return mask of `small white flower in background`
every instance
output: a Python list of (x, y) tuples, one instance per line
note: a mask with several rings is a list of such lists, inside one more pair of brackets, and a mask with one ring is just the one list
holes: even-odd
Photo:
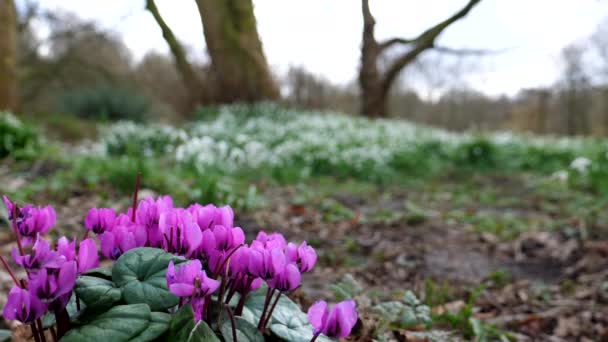
[(579, 172), (580, 173), (586, 173), (588, 168), (591, 164), (591, 160), (587, 158), (583, 157), (578, 157), (572, 161), (570, 165), (570, 168), (575, 170)]
[(555, 171), (551, 176), (551, 178), (563, 183), (567, 182), (569, 177), (569, 173), (565, 170)]

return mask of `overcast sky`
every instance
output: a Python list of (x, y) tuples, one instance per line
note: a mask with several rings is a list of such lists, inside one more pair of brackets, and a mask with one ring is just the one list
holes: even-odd
[[(508, 49), (506, 53), (486, 58), (480, 71), (467, 77), (466, 82), (473, 87), (492, 95), (504, 93), (513, 94), (523, 87), (549, 85), (559, 77), (559, 53), (564, 46), (574, 41), (582, 41), (593, 33), (599, 23), (608, 16), (608, 0), (484, 0), (466, 19), (455, 24), (442, 35), (440, 41), (442, 45), (461, 48)], [(337, 83), (344, 83), (355, 79), (359, 60), (362, 19), (359, 0), (254, 0), (258, 27), (269, 62), (276, 71), (283, 72), (291, 65), (300, 65)], [(98, 1), (66, 0), (46, 0), (41, 2), (44, 8), (67, 10), (87, 19), (94, 19), (104, 27), (120, 33), (136, 59), (140, 58), (148, 51), (168, 52), (167, 47), (151, 15), (144, 10), (144, 0)], [(380, 39), (395, 36), (412, 37), (431, 25), (451, 14), (464, 4), (467, 0), (372, 0), (371, 4), (377, 23), (376, 37)], [(156, 0), (160, 11), (177, 36), (192, 49), (193, 56), (205, 57), (205, 46), (200, 19), (194, 0)]]

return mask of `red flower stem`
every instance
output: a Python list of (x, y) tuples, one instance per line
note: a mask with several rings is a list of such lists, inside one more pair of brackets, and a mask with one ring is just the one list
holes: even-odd
[(42, 342), (46, 342), (46, 337), (44, 333), (44, 330), (41, 318), (38, 318), (36, 321), (41, 340)]
[(274, 290), (269, 287), (267, 291), (267, 292), (262, 313), (260, 320), (258, 324), (258, 330), (261, 331), (263, 323), (265, 322), (265, 318), (266, 312), (270, 303), (270, 301), (274, 292)]
[(83, 235), (82, 240), (83, 241), (88, 238), (89, 230), (87, 229)]
[(132, 217), (132, 222), (135, 222), (136, 216), (137, 203), (138, 197), (138, 193), (140, 185), (141, 176), (141, 172), (138, 172), (136, 177), (136, 181), (135, 188), (133, 196)]
[(54, 326), (51, 326), (49, 329), (53, 340), (54, 342), (58, 342), (57, 336)]
[(21, 256), (25, 255), (23, 247), (21, 242), (21, 238), (16, 221), (16, 219), (18, 208), (16, 204), (13, 204), (12, 223), (15, 236), (16, 236), (18, 248)]
[(315, 342), (318, 337), (319, 336), (321, 332), (320, 331), (315, 334), (314, 335), (310, 341), (311, 342)]
[(237, 315), (241, 315), (244, 307), (245, 302), (249, 293), (251, 292), (250, 288), (252, 283), (255, 279), (253, 277), (249, 277), (246, 288), (246, 292), (242, 293), (237, 306), (235, 310), (235, 314)]
[(7, 271), (15, 283), (18, 287), (21, 287), (21, 285), (17, 278), (16, 277), (13, 271), (5, 259), (0, 254), (0, 260)]
[(31, 322), (30, 325), (31, 331), (34, 338), (35, 342), (41, 342), (40, 337), (40, 336), (36, 327), (36, 323), (35, 322)]
[(240, 248), (245, 244), (241, 244), (235, 248), (230, 252), (222, 263), (220, 267), (216, 270), (215, 270), (213, 278), (217, 278), (218, 275), (219, 277), (219, 272), (224, 268), (230, 259), (233, 254)]
[(267, 314), (266, 319), (263, 325), (263, 330), (267, 328), (266, 327), (268, 324), (272, 316), (272, 314), (282, 294), (283, 293), (279, 291), (278, 295), (277, 295), (275, 300), (271, 307), (269, 312)]
[(224, 276), (222, 276), (221, 284), (220, 287), (220, 291), (218, 297), (219, 311), (218, 318), (217, 323), (218, 321), (218, 326), (221, 326), (220, 323), (223, 307), (224, 307), (223, 302), (226, 286), (226, 279), (228, 279)]
[(231, 326), (232, 332), (233, 342), (238, 342), (237, 337), (236, 330), (236, 326), (233, 312), (232, 311), (228, 304), (225, 304), (225, 307), (229, 315), (230, 320), (231, 322)]

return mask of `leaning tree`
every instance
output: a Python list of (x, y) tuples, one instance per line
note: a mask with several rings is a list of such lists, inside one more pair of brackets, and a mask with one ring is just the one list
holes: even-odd
[(211, 61), (212, 78), (215, 82), (214, 86), (205, 88), (203, 84), (196, 74), (195, 69), (187, 59), (184, 49), (175, 36), (168, 25), (163, 20), (153, 0), (146, 0), (146, 7), (151, 13), (161, 29), (164, 38), (169, 46), (177, 68), (191, 93), (198, 91), (206, 94), (199, 94), (204, 100), (225, 103), (240, 101), (249, 102), (269, 99), (273, 100), (279, 98), (279, 90), (273, 78), (263, 50), (261, 41), (258, 33), (252, 0), (227, 1), (223, 0), (196, 0), (199, 14), (202, 21), (206, 45)]
[(18, 105), (17, 84), (17, 15), (14, 0), (0, 0), (0, 110), (16, 110)]
[[(416, 37), (411, 39), (399, 38), (394, 38), (383, 41), (375, 40), (375, 26), (376, 22), (369, 8), (369, 0), (362, 0), (363, 30), (361, 53), (361, 62), (359, 76), (359, 83), (362, 97), (361, 108), (361, 114), (372, 117), (382, 117), (387, 115), (387, 99), (392, 84), (403, 69), (414, 62), (419, 55), (425, 51), (432, 49), (447, 52), (455, 52), (455, 50), (439, 47), (435, 43), (440, 34), (452, 24), (466, 16), (482, 0), (471, 0), (457, 12), (445, 20), (426, 30)], [(409, 48), (404, 52), (394, 57), (384, 58), (388, 49), (400, 45)]]

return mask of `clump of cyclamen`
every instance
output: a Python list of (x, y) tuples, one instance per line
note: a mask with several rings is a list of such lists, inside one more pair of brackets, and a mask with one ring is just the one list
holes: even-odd
[[(139, 202), (135, 209), (130, 208), (124, 213), (117, 213), (112, 208), (91, 208), (84, 219), (84, 228), (97, 235), (102, 255), (114, 261), (131, 249), (142, 247), (160, 248), (184, 258), (186, 262), (177, 265), (171, 262), (166, 272), (167, 288), (180, 299), (180, 306), (191, 303), (196, 321), (204, 319), (211, 301), (211, 295), (219, 292), (218, 301), (228, 303), (236, 292), (241, 295), (234, 313), (240, 315), (248, 294), (257, 289), (265, 282), (268, 286), (266, 301), (258, 327), (263, 332), (281, 295), (292, 291), (300, 286), (302, 273), (310, 272), (316, 264), (317, 254), (305, 241), (298, 245), (287, 241), (280, 233), (268, 233), (261, 231), (251, 243), (246, 244), (244, 230), (234, 226), (234, 211), (228, 206), (220, 207), (196, 204), (183, 208), (174, 207), (171, 197), (163, 196), (156, 199), (148, 198)], [(92, 238), (79, 242), (62, 237), (54, 248), (40, 236), (47, 232), (55, 222), (55, 211), (49, 206), (42, 208), (27, 205), (19, 209), (4, 196), (10, 219), (15, 221), (19, 233), (28, 241), (35, 241), (30, 254), (22, 254), (13, 249), (14, 261), (29, 272), (29, 288), (15, 286), (11, 291), (3, 313), (4, 317), (30, 323), (40, 317), (48, 310), (62, 310), (70, 299), (77, 275), (99, 265), (97, 246)], [(319, 303), (309, 315), (317, 335), (321, 333), (334, 337), (341, 337), (349, 334), (357, 318), (353, 303), (341, 304), (323, 314)]]
[[(28, 274), (27, 279), (21, 280), (14, 278), (16, 284), (11, 289), (2, 313), (5, 318), (18, 320), (24, 323), (32, 323), (41, 317), (48, 311), (59, 312), (64, 310), (72, 295), (72, 291), (78, 275), (99, 265), (98, 249), (93, 239), (86, 239), (80, 242), (76, 248), (77, 243), (65, 237), (60, 238), (55, 248), (51, 248), (51, 244), (42, 237), (56, 223), (55, 212), (51, 206), (42, 207), (35, 207), (29, 204), (19, 207), (3, 195), (4, 202), (9, 213), (9, 217), (19, 241), (20, 249), (13, 248), (12, 257), (16, 264), (24, 268)], [(21, 244), (28, 245), (33, 243), (27, 255)]]

